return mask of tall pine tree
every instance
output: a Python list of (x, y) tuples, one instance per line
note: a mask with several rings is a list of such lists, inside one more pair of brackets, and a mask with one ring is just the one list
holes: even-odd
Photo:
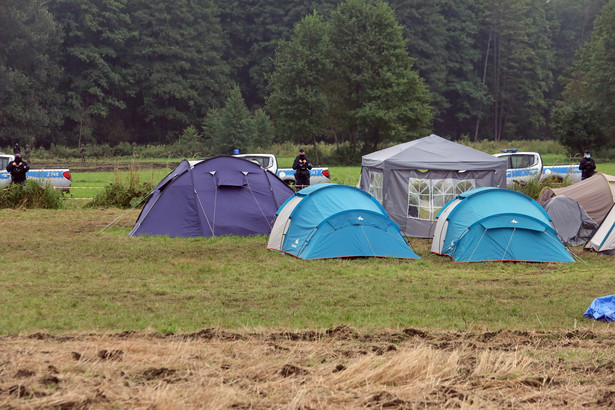
[(337, 110), (345, 121), (347, 134), (352, 145), (359, 143), (366, 149), (375, 150), (381, 142), (401, 141), (423, 136), (429, 132), (432, 116), (429, 92), (425, 84), (413, 68), (413, 60), (409, 57), (401, 28), (388, 4), (379, 0), (348, 0), (338, 6), (331, 19), (331, 39), (334, 51), (333, 61), (335, 82), (344, 85), (337, 102), (342, 107)]
[(290, 41), (280, 41), (274, 61), (275, 71), (270, 75), (269, 85), (271, 92), (267, 101), (267, 108), (274, 118), (278, 134), (281, 139), (304, 143), (308, 142), (317, 136), (324, 134), (332, 124), (327, 122), (330, 108), (330, 97), (326, 94), (332, 83), (332, 52), (327, 26), (317, 13), (304, 18), (295, 28), (293, 36)]

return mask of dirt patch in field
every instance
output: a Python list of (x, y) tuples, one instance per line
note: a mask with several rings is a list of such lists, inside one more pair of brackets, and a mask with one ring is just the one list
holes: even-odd
[(615, 364), (614, 357), (615, 333), (607, 331), (536, 332), (514, 331), (477, 332), (440, 332), (410, 328), (406, 329), (367, 333), (345, 326), (338, 326), (327, 330), (240, 332), (221, 329), (204, 329), (198, 332), (182, 334), (139, 333), (50, 335), (43, 333), (0, 337), (0, 407), (5, 408), (237, 408), (295, 408), (299, 409), (368, 408), (481, 407), (486, 408), (615, 407)]

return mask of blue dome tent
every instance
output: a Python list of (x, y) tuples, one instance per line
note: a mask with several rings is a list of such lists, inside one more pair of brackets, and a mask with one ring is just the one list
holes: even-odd
[(558, 237), (552, 226), (550, 217), (542, 207), (533, 199), (519, 192), (507, 189), (487, 187), (473, 189), (459, 195), (444, 206), (438, 215), (431, 251), (436, 254), (447, 255), (458, 262), (499, 261), (564, 262), (574, 262), (573, 258)]
[(193, 163), (184, 160), (155, 187), (129, 236), (154, 235), (167, 235), (173, 237), (210, 237), (226, 235), (235, 235), (244, 236), (269, 234), (274, 223), (276, 211), (294, 192), (279, 178), (255, 163), (241, 158), (221, 156)]
[(386, 212), (380, 203), (368, 193), (352, 186), (325, 183), (308, 187), (298, 192), (284, 203), (279, 209), (276, 221), (270, 235), (267, 248), (291, 254), (302, 259), (313, 259), (368, 256), (375, 257), (388, 257), (420, 259), (411, 249), (401, 233), (399, 226), (389, 219)]

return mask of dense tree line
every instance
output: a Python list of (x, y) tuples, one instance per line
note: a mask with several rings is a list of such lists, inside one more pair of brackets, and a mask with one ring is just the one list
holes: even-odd
[(274, 139), (305, 143), (320, 140), (347, 142), (355, 148), (375, 148), (380, 142), (410, 139), (431, 132), (453, 139), (559, 138), (570, 147), (598, 146), (615, 131), (613, 100), (615, 0), (311, 0), (301, 1), (267, 0), (38, 0), (5, 0), (0, 3), (0, 146), (17, 141), (34, 145), (100, 143), (154, 143), (204, 139), (222, 153), (239, 144), (245, 149), (265, 145)]

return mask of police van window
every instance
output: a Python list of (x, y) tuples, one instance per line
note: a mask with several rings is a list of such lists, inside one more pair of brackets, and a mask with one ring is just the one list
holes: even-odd
[(510, 164), (510, 168), (514, 169), (527, 168), (533, 165), (533, 155), (515, 155), (510, 157), (511, 162)]
[(263, 168), (267, 168), (271, 166), (272, 165), (272, 161), (270, 157), (263, 157)]

